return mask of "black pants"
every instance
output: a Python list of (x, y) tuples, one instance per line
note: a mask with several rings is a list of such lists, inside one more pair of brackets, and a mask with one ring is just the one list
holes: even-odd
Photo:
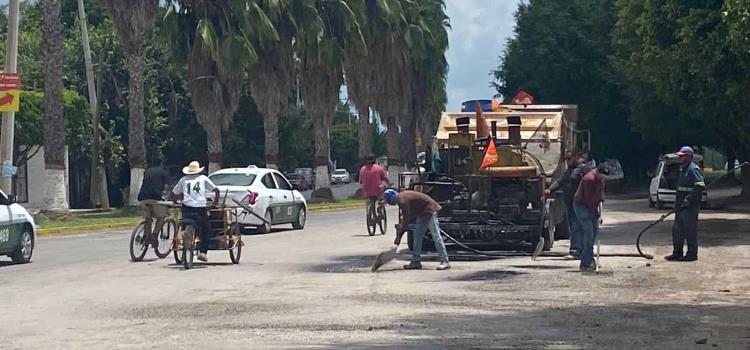
[(208, 252), (209, 241), (212, 237), (209, 223), (208, 210), (207, 208), (198, 208), (183, 206), (182, 211), (183, 218), (194, 220), (196, 223), (197, 233), (200, 239), (199, 246), (199, 252), (204, 253)]
[(679, 208), (675, 214), (675, 221), (672, 228), (673, 244), (673, 256), (682, 258), (685, 241), (687, 241), (687, 257), (697, 257), (698, 251), (697, 225), (700, 207), (690, 207), (686, 208)]

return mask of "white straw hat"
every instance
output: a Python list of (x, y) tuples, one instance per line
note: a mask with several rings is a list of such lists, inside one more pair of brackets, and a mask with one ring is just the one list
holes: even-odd
[(200, 166), (199, 162), (193, 160), (190, 164), (182, 169), (183, 174), (187, 175), (191, 175), (198, 174), (203, 172), (204, 168)]

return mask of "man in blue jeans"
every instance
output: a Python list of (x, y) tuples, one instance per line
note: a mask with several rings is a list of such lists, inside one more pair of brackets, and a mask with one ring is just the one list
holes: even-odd
[(396, 243), (399, 242), (409, 223), (415, 223), (412, 257), (411, 263), (403, 267), (407, 270), (417, 270), (422, 268), (421, 259), (421, 254), (423, 242), (423, 237), (427, 230), (431, 231), (440, 260), (437, 270), (445, 270), (450, 269), (450, 265), (445, 245), (440, 232), (437, 213), (442, 209), (440, 205), (427, 195), (423, 193), (409, 190), (405, 190), (399, 193), (392, 189), (389, 189), (384, 192), (384, 198), (389, 205), (398, 205), (402, 215), (397, 234)]
[(583, 231), (583, 235), (581, 241), (581, 257), (580, 270), (583, 272), (590, 272), (595, 270), (595, 263), (593, 255), (593, 247), (598, 232), (598, 228), (602, 223), (602, 204), (604, 200), (604, 179), (608, 172), (606, 164), (602, 163), (595, 169), (588, 172), (582, 179), (574, 199), (575, 206), (574, 209)]
[(583, 176), (591, 170), (586, 164), (586, 161), (581, 154), (577, 154), (571, 151), (567, 151), (566, 154), (567, 169), (563, 173), (549, 188), (546, 192), (548, 196), (552, 193), (562, 189), (563, 195), (563, 200), (566, 210), (566, 224), (567, 222), (570, 238), (570, 245), (569, 254), (564, 257), (567, 260), (573, 260), (580, 259), (581, 249), (580, 243), (582, 235), (582, 229), (574, 210), (574, 197)]

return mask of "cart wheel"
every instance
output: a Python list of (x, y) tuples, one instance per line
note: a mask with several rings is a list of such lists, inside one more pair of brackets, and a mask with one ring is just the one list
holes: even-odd
[(183, 252), (180, 248), (180, 250), (174, 250), (173, 253), (174, 259), (176, 264), (183, 264), (184, 258)]
[(133, 262), (141, 261), (145, 255), (148, 249), (149, 245), (148, 239), (145, 236), (145, 222), (140, 222), (132, 232), (130, 242), (130, 255)]
[(183, 265), (185, 269), (191, 269), (193, 266), (194, 251), (195, 239), (195, 225), (187, 225), (184, 232), (183, 237), (183, 246), (182, 251), (183, 261)]
[(377, 213), (379, 219), (378, 224), (380, 231), (381, 235), (385, 235), (387, 231), (387, 216), (386, 212), (385, 207), (381, 206), (378, 206)]
[(173, 240), (176, 229), (176, 222), (172, 219), (168, 219), (163, 223), (162, 229), (159, 233), (157, 237), (157, 243), (154, 247), (154, 251), (156, 255), (160, 258), (166, 258), (169, 254), (172, 249)]

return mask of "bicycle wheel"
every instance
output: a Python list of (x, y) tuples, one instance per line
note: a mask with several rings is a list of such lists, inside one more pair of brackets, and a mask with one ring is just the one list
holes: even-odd
[(378, 219), (378, 224), (380, 231), (381, 235), (385, 235), (387, 231), (387, 216), (385, 207), (381, 205), (379, 205), (377, 211), (379, 212), (377, 213), (379, 220)]
[(133, 262), (141, 261), (145, 255), (147, 251), (149, 246), (149, 242), (147, 237), (145, 237), (145, 220), (136, 226), (131, 235), (130, 244), (130, 255)]
[(154, 245), (154, 251), (156, 255), (160, 258), (165, 258), (168, 256), (172, 249), (173, 240), (176, 228), (176, 224), (175, 220), (171, 219), (167, 219), (164, 223), (161, 230), (157, 236), (157, 241)]
[(193, 266), (194, 251), (195, 239), (195, 225), (187, 225), (183, 234), (183, 242), (182, 249), (183, 265), (185, 269), (191, 269)]
[(233, 223), (230, 229), (230, 237), (232, 246), (229, 251), (230, 258), (233, 264), (239, 264), (242, 250), (243, 243), (241, 238), (240, 225), (236, 223)]
[(366, 222), (368, 233), (370, 236), (374, 236), (375, 234), (377, 222), (376, 223), (375, 212), (375, 204), (368, 204), (366, 214)]

